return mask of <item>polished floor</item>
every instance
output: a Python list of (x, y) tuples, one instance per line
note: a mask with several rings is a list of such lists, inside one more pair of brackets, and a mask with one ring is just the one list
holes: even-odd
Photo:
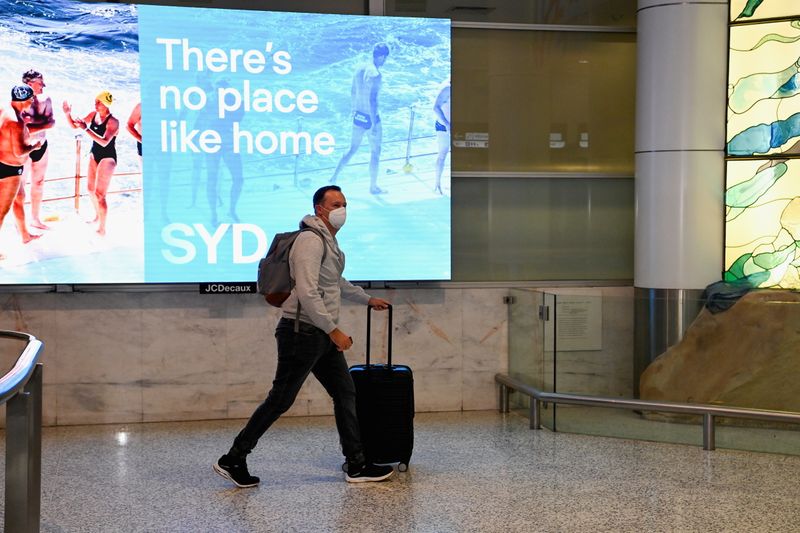
[(474, 412), (417, 414), (415, 451), (410, 469), (382, 483), (350, 485), (344, 481), (332, 417), (281, 419), (265, 436), (250, 458), (251, 472), (263, 478), (259, 488), (238, 490), (213, 472), (210, 464), (223, 452), (240, 427), (242, 421), (224, 421), (45, 428), (43, 440), (42, 532), (448, 532), (731, 531), (754, 532), (800, 531), (800, 457), (721, 450), (706, 452), (697, 447), (528, 430), (528, 420), (514, 413)]

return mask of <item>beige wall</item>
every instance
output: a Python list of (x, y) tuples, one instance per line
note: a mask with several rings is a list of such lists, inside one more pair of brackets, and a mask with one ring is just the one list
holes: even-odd
[[(29, 332), (44, 342), (44, 425), (57, 425), (241, 418), (249, 416), (269, 389), (277, 355), (273, 333), (279, 312), (252, 296), (205, 296), (189, 292), (103, 293), (25, 293), (0, 295), (0, 328)], [(507, 370), (507, 308), (502, 300), (508, 289), (437, 289), (376, 290), (371, 293), (394, 301), (394, 362), (410, 365), (414, 373), (417, 411), (447, 411), (493, 409), (498, 405), (493, 375)], [(356, 341), (347, 355), (350, 364), (361, 363), (364, 357), (366, 308), (347, 304), (342, 311), (342, 326)], [(323, 388), (312, 378), (301, 391), (288, 416), (332, 414), (332, 405)], [(375, 315), (372, 356), (385, 353), (386, 314)], [(18, 343), (3, 342), (5, 352), (20, 349)]]

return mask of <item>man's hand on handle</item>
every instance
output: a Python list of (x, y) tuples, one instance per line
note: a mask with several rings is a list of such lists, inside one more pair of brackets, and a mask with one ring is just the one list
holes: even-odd
[[(353, 343), (353, 339), (349, 336), (337, 328), (332, 331), (329, 334), (330, 339), (337, 347), (341, 351), (345, 351), (352, 347)], [(391, 304), (386, 300), (374, 297), (369, 300), (368, 305), (377, 310), (385, 310), (389, 308)]]
[(371, 297), (368, 303), (369, 306), (377, 310), (386, 310), (391, 305), (390, 302), (381, 298)]

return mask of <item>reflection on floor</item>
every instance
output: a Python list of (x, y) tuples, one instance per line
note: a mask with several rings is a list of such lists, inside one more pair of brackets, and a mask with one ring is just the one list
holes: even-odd
[(289, 531), (398, 532), (665, 531), (796, 531), (800, 513), (796, 500), (800, 490), (800, 457), (721, 450), (705, 453), (700, 447), (654, 443), (528, 430), (528, 420), (516, 414), (503, 415), (493, 412), (417, 414), (414, 456), (409, 470), (384, 483), (351, 485), (344, 482), (333, 419), (328, 417), (282, 419), (265, 436), (249, 460), (251, 472), (262, 477), (261, 487), (237, 490), (213, 472), (210, 465), (226, 448), (243, 422), (227, 421), (45, 428), (43, 443), (42, 532), (258, 532)]

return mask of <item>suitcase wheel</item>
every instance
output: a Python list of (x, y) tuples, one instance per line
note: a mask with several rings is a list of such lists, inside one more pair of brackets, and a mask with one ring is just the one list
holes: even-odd
[(408, 464), (406, 463), (400, 462), (398, 465), (398, 471), (401, 472), (406, 472), (408, 469)]
[(347, 463), (346, 461), (342, 464), (341, 468), (343, 472), (347, 472)]

